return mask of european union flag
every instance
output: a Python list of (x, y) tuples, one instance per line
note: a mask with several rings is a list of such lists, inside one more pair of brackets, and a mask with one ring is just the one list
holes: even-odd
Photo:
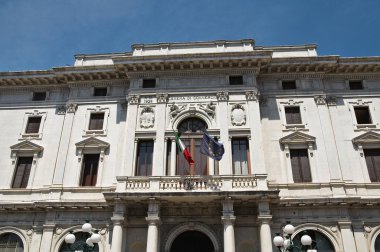
[(202, 140), (201, 149), (201, 153), (206, 155), (217, 161), (221, 160), (224, 153), (224, 145), (215, 140), (205, 132), (204, 132)]

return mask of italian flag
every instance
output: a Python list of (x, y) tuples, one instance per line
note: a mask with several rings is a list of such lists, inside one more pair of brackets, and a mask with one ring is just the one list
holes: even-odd
[(183, 154), (185, 159), (187, 160), (190, 165), (193, 164), (194, 164), (194, 162), (188, 150), (181, 140), (180, 137), (180, 136), (177, 132), (175, 135), (177, 145), (179, 149), (182, 153)]

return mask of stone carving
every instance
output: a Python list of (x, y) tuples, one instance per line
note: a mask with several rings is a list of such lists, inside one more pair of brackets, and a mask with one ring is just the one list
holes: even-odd
[(216, 117), (215, 116), (215, 111), (216, 107), (214, 103), (211, 101), (210, 103), (206, 104), (201, 104), (200, 103), (199, 108), (204, 111), (212, 118)]
[(160, 94), (158, 94), (156, 95), (157, 101), (157, 103), (166, 103), (168, 99), (168, 94), (164, 93)]
[(70, 103), (66, 104), (66, 112), (69, 113), (75, 113), (77, 109), (78, 105), (74, 103)]
[(336, 106), (337, 104), (336, 97), (334, 96), (330, 96), (326, 97), (326, 102), (328, 106)]
[(319, 96), (315, 96), (314, 99), (316, 104), (319, 105), (326, 105), (326, 96), (322, 95), (317, 95)]
[(231, 114), (231, 119), (232, 125), (237, 126), (241, 126), (246, 124), (246, 116), (244, 107), (240, 104), (236, 104), (232, 107)]
[(174, 102), (170, 107), (170, 113), (169, 111), (171, 119), (174, 119), (178, 114), (184, 110), (185, 110), (186, 106), (187, 105), (176, 105)]
[(217, 92), (216, 97), (217, 95), (217, 100), (220, 101), (228, 101), (228, 92), (226, 91), (219, 91), (221, 92)]
[(138, 104), (139, 102), (139, 95), (129, 95), (127, 101), (128, 99), (128, 103), (131, 104)]
[(153, 108), (149, 107), (145, 107), (142, 111), (140, 117), (140, 126), (143, 128), (153, 128), (155, 119), (154, 111)]
[(257, 101), (259, 97), (259, 92), (255, 90), (249, 90), (251, 91), (246, 91), (245, 93), (247, 101), (248, 100), (253, 101)]

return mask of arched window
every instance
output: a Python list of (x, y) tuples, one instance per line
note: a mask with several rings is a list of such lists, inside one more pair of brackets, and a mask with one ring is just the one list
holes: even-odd
[(13, 233), (7, 233), (0, 235), (0, 252), (23, 252), (24, 250), (23, 242), (19, 236)]
[[(71, 249), (75, 249), (76, 252), (80, 252), (83, 250), (80, 250), (81, 246), (81, 244), (85, 244), (87, 239), (91, 236), (89, 233), (85, 232), (76, 232), (75, 234), (74, 232), (75, 238), (76, 238), (74, 243), (69, 246), (69, 245), (64, 242), (61, 247), (59, 251), (62, 252), (70, 252), (74, 251)], [(94, 246), (93, 252), (99, 252), (99, 249), (98, 244), (95, 243)], [(0, 252), (2, 252), (1, 249)]]
[(375, 252), (380, 252), (380, 236), (379, 234), (376, 238), (375, 243)]
[(194, 161), (194, 165), (189, 165), (181, 153), (177, 153), (177, 165), (176, 174), (181, 176), (186, 175), (208, 175), (208, 157), (200, 153), (203, 131), (207, 129), (207, 125), (203, 120), (194, 117), (186, 119), (179, 124), (177, 129), (181, 135), (181, 139), (188, 149)]
[[(319, 232), (314, 230), (307, 230), (307, 234), (312, 238), (312, 248), (318, 251), (319, 252), (335, 252), (334, 246), (333, 245), (331, 241), (326, 236)], [(301, 238), (304, 234), (304, 232), (299, 232), (293, 239), (293, 241), (296, 246), (301, 247)]]

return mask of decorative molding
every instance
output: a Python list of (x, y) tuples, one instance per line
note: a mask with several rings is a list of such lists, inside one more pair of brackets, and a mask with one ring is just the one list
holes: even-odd
[(44, 148), (43, 147), (32, 142), (27, 140), (23, 141), (14, 145), (10, 146), (11, 151), (14, 152), (33, 152), (31, 153), (39, 152), (43, 151)]
[(328, 106), (336, 106), (337, 104), (337, 97), (335, 96), (327, 96), (326, 98), (326, 102)]
[(215, 111), (216, 107), (214, 103), (211, 101), (210, 103), (206, 104), (199, 104), (199, 109), (203, 110), (204, 111), (212, 118), (216, 117), (215, 116)]
[(173, 101), (173, 103), (170, 107), (170, 113), (169, 111), (170, 117), (172, 120), (180, 113), (186, 109), (187, 105), (176, 105)]
[(168, 99), (168, 94), (166, 93), (160, 93), (162, 94), (157, 94), (156, 97), (157, 99), (157, 103), (167, 103)]
[(375, 132), (369, 131), (370, 132), (366, 132), (352, 139), (352, 142), (357, 145), (365, 145), (380, 144), (380, 134)]
[(80, 162), (82, 157), (82, 154), (87, 151), (91, 151), (95, 150), (100, 152), (100, 161), (103, 162), (104, 154), (105, 156), (105, 151), (110, 145), (110, 144), (106, 142), (101, 140), (94, 137), (90, 137), (75, 144), (79, 155), (78, 162)]
[(138, 95), (129, 95), (127, 99), (128, 103), (132, 105), (135, 105), (139, 103), (140, 96)]
[(216, 93), (217, 99), (219, 101), (228, 101), (229, 97), (228, 92), (226, 91), (220, 91)]
[(367, 106), (371, 103), (373, 102), (371, 101), (363, 101), (362, 99), (358, 99), (354, 101), (349, 101), (349, 104), (351, 104), (355, 106)]
[(287, 106), (296, 106), (304, 102), (302, 101), (296, 101), (292, 99), (290, 99), (286, 101), (281, 101), (280, 104), (283, 104)]
[(67, 103), (65, 107), (66, 107), (66, 112), (69, 113), (75, 113), (78, 107), (78, 104), (74, 103)]
[(140, 127), (145, 128), (153, 128), (154, 126), (155, 118), (154, 109), (151, 107), (146, 107), (142, 109), (140, 116)]
[(319, 96), (314, 96), (315, 103), (318, 105), (325, 105), (327, 104), (326, 99), (327, 99), (325, 95), (317, 95)]
[(232, 125), (237, 126), (241, 126), (246, 124), (246, 115), (245, 110), (242, 104), (236, 104), (232, 107), (231, 112), (231, 121)]
[(297, 131), (279, 139), (279, 142), (282, 144), (286, 145), (305, 144), (309, 144), (307, 145), (313, 144), (316, 142), (316, 138), (302, 132)]
[(245, 92), (246, 98), (249, 101), (258, 101), (260, 97), (260, 95), (259, 91), (255, 90), (250, 90)]

